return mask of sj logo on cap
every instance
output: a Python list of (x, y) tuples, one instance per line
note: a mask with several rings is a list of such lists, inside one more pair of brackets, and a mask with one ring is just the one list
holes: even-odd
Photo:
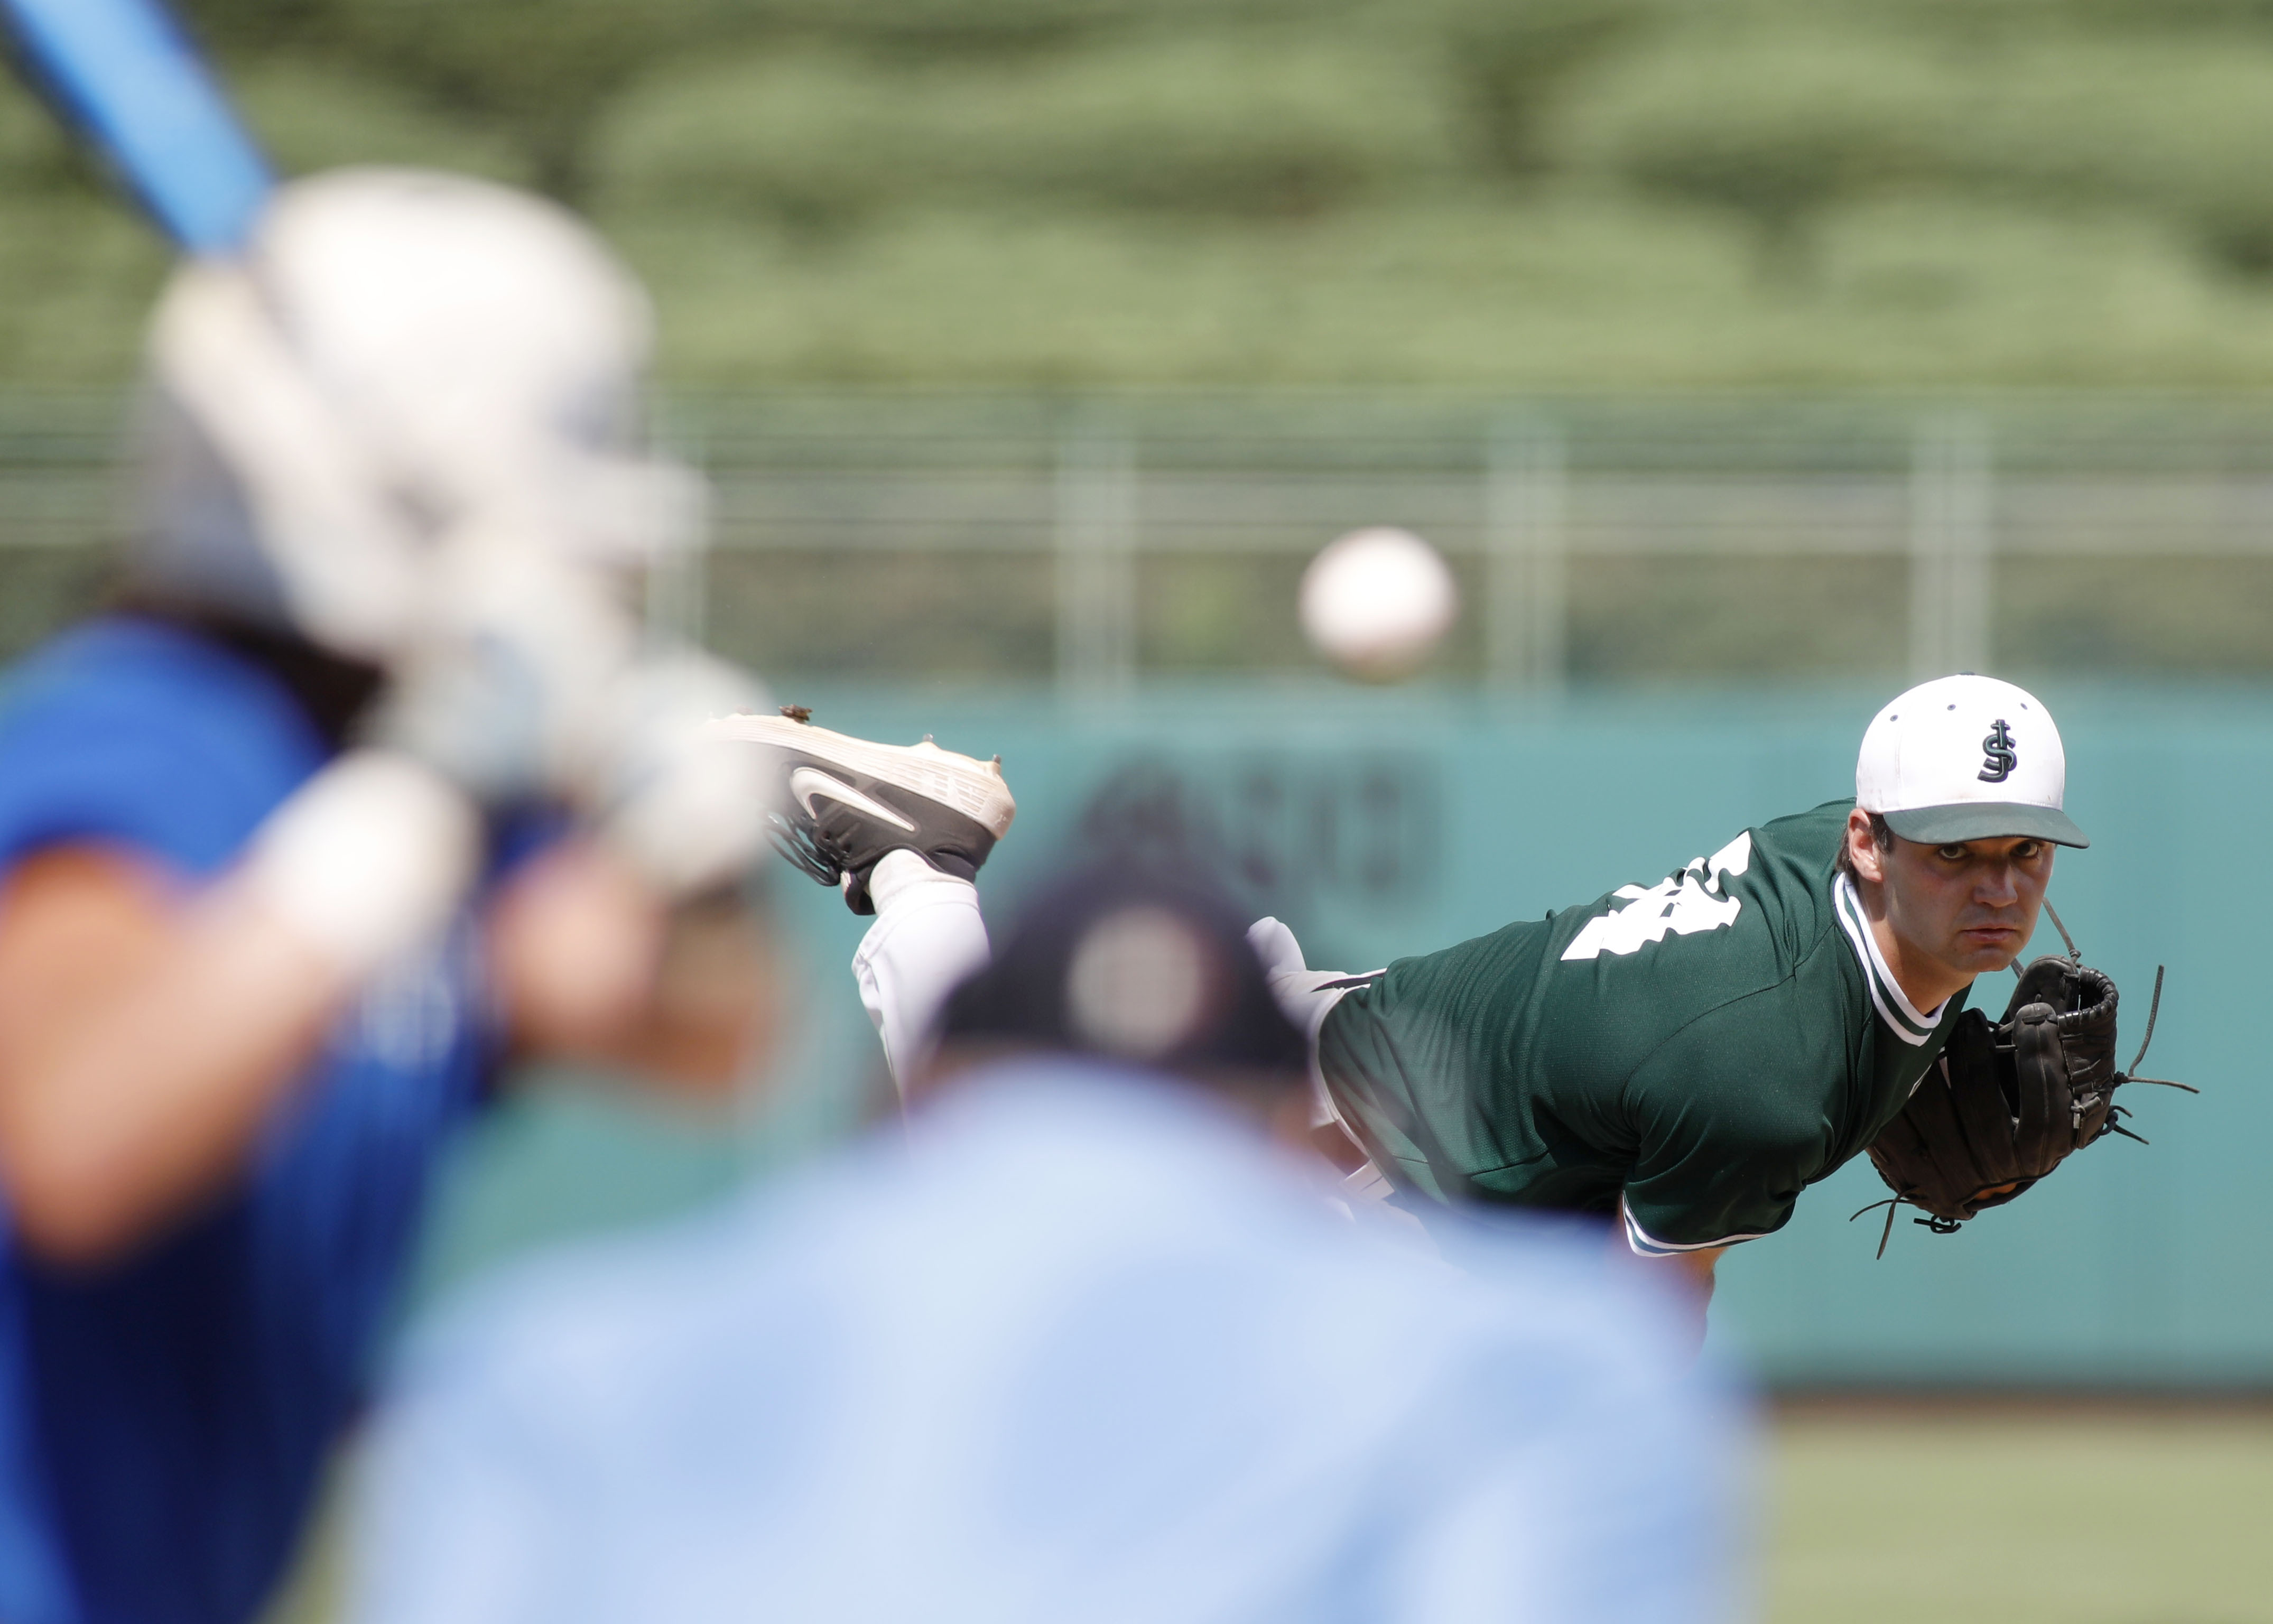
[(1984, 754), (1984, 767), (1977, 775), (1981, 782), (2001, 783), (2009, 778), (2018, 763), (2018, 758), (2007, 720), (1999, 717), (1993, 723), (1982, 745)]
[(2011, 684), (1975, 674), (1960, 674), (1921, 684), (1900, 695), (1866, 729), (1857, 764), (1857, 806), (1883, 817), (1896, 837), (1931, 847), (1993, 839), (2026, 838), (2081, 847), (2089, 842), (2064, 812), (2065, 757), (2057, 727), (2037, 698)]

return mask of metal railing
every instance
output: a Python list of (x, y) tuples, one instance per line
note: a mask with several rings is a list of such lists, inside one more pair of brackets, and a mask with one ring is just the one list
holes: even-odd
[[(1462, 568), (1477, 621), (1474, 674), (1493, 685), (1550, 691), (1565, 680), (1592, 573), (1614, 561), (1877, 560), (1907, 572), (1908, 600), (1872, 603), (1872, 614), (1904, 617), (1909, 665), (1916, 674), (1986, 668), (2000, 656), (2010, 585), (2044, 558), (2273, 560), (2273, 397), (2005, 396), (1958, 403), (1891, 397), (1576, 397), (1508, 401), (1465, 396), (874, 394), (674, 395), (664, 405), (664, 434), (710, 471), (718, 496), (709, 553), (681, 560), (656, 590), (660, 616), (702, 630), (718, 572), (757, 560), (781, 584), (800, 568), (855, 578), (873, 599), (913, 559), (992, 561), (1021, 587), (1036, 586), (1059, 683), (1106, 692), (1133, 683), (1145, 664), (1146, 571), (1177, 558), (1297, 561), (1342, 529), (1398, 523), (1428, 536)], [(116, 400), (80, 397), (0, 398), (0, 550), (80, 547), (110, 533)], [(1734, 598), (1699, 612), (1743, 616)], [(1286, 620), (1291, 603), (1251, 607)]]

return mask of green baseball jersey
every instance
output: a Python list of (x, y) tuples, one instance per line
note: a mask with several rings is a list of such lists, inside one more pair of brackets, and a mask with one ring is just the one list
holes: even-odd
[(1940, 1051), (1965, 999), (1962, 993), (1930, 1013), (1911, 1007), (1879, 955), (1850, 880), (1834, 867), (1851, 802), (1841, 801), (1751, 829), (1653, 887), (1628, 885), (1602, 898), (1434, 953), (1400, 961), (1341, 999), (1320, 1030), (1318, 1059), (1335, 1106), (1393, 1184), (1419, 1193), (1609, 1214), (1624, 1204), (1630, 1239), (1644, 1253), (1692, 1250), (1757, 1238), (1784, 1224), (1800, 1192), (1861, 1151), (1897, 1112)]

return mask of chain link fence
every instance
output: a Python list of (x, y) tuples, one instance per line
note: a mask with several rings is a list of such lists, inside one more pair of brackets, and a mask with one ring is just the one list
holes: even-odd
[[(1445, 680), (1546, 691), (1572, 681), (1874, 679), (1966, 669), (2118, 675), (2273, 676), (2273, 396), (2005, 396), (1960, 402), (1893, 397), (1589, 397), (1511, 400), (1449, 395), (889, 393), (676, 394), (660, 403), (663, 436), (715, 480), (716, 518), (707, 550), (673, 561), (654, 584), (654, 612), (776, 677), (1043, 679), (1095, 692), (1158, 677), (1302, 672), (1311, 666), (1293, 614), (1296, 579), (1318, 545), (1358, 525), (1401, 524), (1431, 539), (1453, 562), (1467, 608), (1439, 662)], [(0, 396), (0, 640), (12, 651), (100, 596), (122, 511), (114, 468), (124, 403), (113, 396)]]

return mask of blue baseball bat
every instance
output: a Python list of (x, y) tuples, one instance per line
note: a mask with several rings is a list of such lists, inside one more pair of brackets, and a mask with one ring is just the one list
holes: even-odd
[(68, 121), (94, 145), (170, 238), (193, 254), (227, 255), (243, 247), (275, 180), (267, 161), (235, 113), (214, 76), (173, 16), (156, 0), (0, 0), (0, 19), (32, 77)]

